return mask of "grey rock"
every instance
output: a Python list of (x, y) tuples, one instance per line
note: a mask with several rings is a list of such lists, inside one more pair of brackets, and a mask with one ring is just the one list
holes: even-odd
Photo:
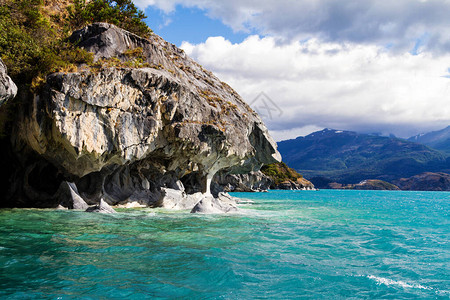
[(233, 211), (237, 211), (237, 198), (231, 196), (226, 193), (220, 193), (217, 198), (210, 195), (201, 193), (200, 192), (186, 195), (185, 193), (176, 190), (164, 188), (164, 195), (161, 201), (161, 206), (168, 209), (185, 210), (190, 210), (191, 212), (210, 213), (225, 213)]
[(179, 210), (191, 210), (199, 201), (205, 197), (202, 193), (198, 192), (198, 193), (186, 195), (183, 191), (166, 188), (162, 188), (164, 195), (161, 200), (160, 206), (165, 208)]
[(61, 206), (70, 209), (82, 210), (86, 210), (89, 206), (83, 199), (79, 194), (77, 187), (74, 183), (64, 181), (61, 184), (56, 196), (59, 200), (59, 206)]
[(182, 191), (166, 188), (162, 188), (163, 194), (163, 196), (161, 200), (161, 207), (172, 209), (185, 209), (184, 201), (183, 201), (186, 197), (186, 196)]
[[(143, 39), (113, 25), (98, 23), (89, 26), (73, 34), (72, 39), (78, 41), (79, 46), (94, 52), (96, 59), (116, 57), (123, 61), (130, 59), (123, 52), (139, 47), (143, 49), (144, 58), (150, 67), (140, 68), (103, 68), (71, 73), (56, 73), (47, 77), (47, 83), (40, 94), (31, 99), (29, 108), (20, 112), (14, 125), (11, 139), (15, 149), (28, 149), (49, 162), (64, 177), (76, 183), (79, 193), (88, 204), (98, 203), (101, 197), (111, 205), (134, 203), (149, 206), (160, 206), (168, 202), (174, 192), (165, 193), (165, 189), (178, 190), (177, 197), (186, 194), (184, 201), (195, 201), (197, 192), (210, 195), (211, 180), (216, 173), (224, 169), (244, 173), (257, 170), (263, 165), (281, 160), (275, 144), (259, 116), (250, 108), (234, 90), (190, 58), (181, 50), (156, 35), (151, 35), (149, 39)], [(178, 208), (185, 204), (173, 204)], [(28, 197), (31, 204), (34, 197)]]
[(224, 203), (231, 204), (229, 205), (236, 206), (238, 202), (239, 204), (240, 199), (235, 197), (230, 196), (228, 193), (221, 192), (218, 196), (218, 200)]
[(187, 193), (185, 202), (189, 204), (190, 205), (186, 205), (186, 209), (187, 207), (190, 211), (191, 210), (204, 198), (207, 197), (211, 197), (211, 195), (202, 193), (201, 192), (197, 192), (197, 193), (192, 194), (188, 194)]
[(237, 212), (238, 208), (234, 205), (230, 203), (221, 201), (217, 198), (215, 198), (211, 196), (208, 196), (199, 201), (191, 211), (191, 213), (215, 214), (220, 214), (233, 212)]
[(315, 190), (314, 185), (309, 181), (303, 178), (296, 179), (298, 181), (287, 180), (278, 184), (275, 184), (273, 179), (260, 171), (255, 172), (255, 171), (245, 174), (229, 174), (225, 171), (216, 174), (213, 179), (212, 186), (212, 193), (216, 195), (221, 192), (261, 192), (269, 190), (267, 189), (294, 190)]
[(315, 188), (313, 184), (307, 180), (303, 178), (300, 179), (296, 181), (289, 180), (282, 182), (277, 185), (273, 185), (270, 187), (274, 189), (285, 190), (315, 190)]
[(0, 60), (0, 106), (7, 101), (15, 97), (17, 93), (17, 87), (10, 77), (7, 74), (7, 69), (5, 65), (1, 59)]
[(116, 211), (110, 206), (102, 199), (101, 199), (99, 204), (95, 206), (89, 207), (86, 210), (86, 212), (90, 212), (107, 213), (116, 213)]
[(126, 50), (138, 47), (149, 47), (153, 46), (150, 44), (143, 38), (119, 28), (114, 25), (106, 23), (95, 23), (91, 25), (74, 32), (70, 37), (69, 40), (74, 43), (90, 52), (94, 53), (94, 60), (96, 61), (102, 58), (121, 57)]
[(213, 179), (212, 188), (213, 194), (217, 195), (218, 193), (223, 192), (256, 192), (265, 191), (269, 189), (273, 182), (272, 179), (267, 176), (260, 171), (253, 171), (246, 174), (227, 174), (223, 172), (216, 174)]
[(178, 181), (175, 181), (173, 189), (174, 188), (176, 190), (178, 190), (182, 192), (185, 192), (185, 189), (183, 184), (180, 180), (176, 180)]

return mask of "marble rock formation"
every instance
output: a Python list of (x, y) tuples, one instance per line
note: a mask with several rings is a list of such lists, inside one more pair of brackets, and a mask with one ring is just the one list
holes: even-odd
[(17, 93), (17, 87), (15, 84), (7, 74), (7, 69), (2, 60), (0, 58), (0, 106), (5, 102), (15, 97)]
[[(263, 165), (281, 160), (275, 144), (259, 116), (250, 108), (234, 90), (190, 58), (181, 50), (154, 34), (148, 39), (144, 39), (110, 24), (96, 23), (74, 33), (71, 38), (79, 46), (93, 53), (98, 66), (80, 66), (78, 72), (50, 74), (41, 92), (22, 100), (23, 109), (19, 109), (9, 136), (10, 150), (17, 155), (8, 168), (15, 183), (8, 191), (3, 202), (10, 206), (27, 206), (56, 207), (55, 196), (62, 181), (73, 182), (79, 196), (89, 205), (101, 205), (101, 200), (110, 205), (133, 203), (142, 206), (161, 206), (185, 209), (192, 209), (199, 201), (210, 201), (210, 187), (213, 176), (222, 170), (244, 173), (257, 170)], [(45, 204), (45, 198), (53, 200)], [(210, 202), (222, 201), (218, 198)]]

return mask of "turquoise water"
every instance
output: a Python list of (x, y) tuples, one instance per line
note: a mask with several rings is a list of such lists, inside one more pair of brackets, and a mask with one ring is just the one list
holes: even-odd
[(241, 213), (232, 215), (196, 215), (157, 209), (123, 210), (113, 216), (79, 212), (42, 210), (0, 210), (0, 298), (14, 299), (19, 298), (57, 298), (61, 299), (84, 298), (122, 299), (127, 298), (216, 298), (237, 299), (260, 298), (283, 299), (302, 298), (321, 299), (366, 298), (389, 299), (450, 299), (450, 192), (325, 191), (272, 191), (268, 193), (237, 193), (233, 196), (253, 199), (254, 203), (243, 206)]

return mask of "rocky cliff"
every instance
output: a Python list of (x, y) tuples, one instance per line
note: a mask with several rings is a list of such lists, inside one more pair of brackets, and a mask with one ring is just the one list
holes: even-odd
[(295, 180), (286, 180), (281, 182), (277, 184), (272, 184), (270, 188), (272, 189), (287, 190), (316, 190), (315, 186), (308, 180), (304, 178), (299, 178)]
[(219, 172), (214, 176), (212, 186), (213, 194), (218, 194), (221, 192), (256, 192), (267, 191), (268, 189), (291, 190), (315, 190), (314, 185), (294, 171), (299, 177), (292, 177), (290, 178), (284, 173), (281, 180), (279, 176), (271, 176), (261, 171), (252, 172), (245, 174), (230, 174)]
[(273, 183), (273, 180), (264, 174), (260, 171), (254, 171), (244, 174), (230, 174), (219, 172), (214, 176), (212, 186), (212, 190), (214, 194), (218, 194), (221, 192), (256, 192), (267, 191)]
[[(8, 178), (9, 185), (2, 197), (1, 206), (55, 207), (61, 203), (61, 190), (67, 191), (63, 195), (77, 195), (90, 205), (105, 203), (112, 205), (134, 202), (147, 206), (164, 206), (189, 209), (204, 199), (201, 195), (210, 195), (211, 180), (218, 171), (245, 173), (258, 170), (262, 165), (281, 160), (275, 144), (260, 118), (240, 97), (234, 90), (188, 57), (184, 52), (155, 35), (146, 40), (107, 23), (96, 23), (74, 33), (70, 40), (94, 54), (95, 65), (80, 66), (77, 72), (50, 74), (40, 93), (20, 93), (13, 101), (20, 109), (14, 109), (14, 121), (8, 127), (4, 141), (9, 144), (3, 149), (2, 176)], [(72, 189), (60, 188), (71, 181), (77, 189)], [(208, 205), (217, 207), (215, 200), (208, 198)]]

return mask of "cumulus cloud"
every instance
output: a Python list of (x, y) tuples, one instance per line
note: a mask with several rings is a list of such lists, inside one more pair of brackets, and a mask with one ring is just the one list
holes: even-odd
[(450, 50), (450, 0), (397, 0), (393, 1), (373, 0), (350, 0), (346, 1), (328, 0), (262, 0), (258, 1), (248, 0), (139, 0), (135, 2), (142, 8), (150, 5), (161, 9), (168, 13), (174, 11), (178, 6), (202, 8), (210, 17), (219, 19), (237, 31), (255, 31), (262, 35), (276, 36), (287, 41), (294, 39), (301, 40), (312, 38), (316, 38), (329, 42), (347, 42), (369, 44), (389, 44), (393, 50), (411, 50), (430, 51), (440, 54)]
[(238, 44), (233, 44), (222, 37), (210, 37), (203, 43), (195, 45), (186, 42), (181, 46), (188, 54), (237, 90), (249, 104), (263, 91), (283, 111), (281, 116), (266, 117), (265, 121), (275, 138), (279, 140), (324, 127), (371, 132), (393, 133), (405, 137), (427, 129), (437, 129), (448, 125), (450, 120), (450, 82), (448, 70), (449, 54), (436, 57), (429, 53), (412, 54), (407, 52), (393, 53), (381, 46), (351, 43), (324, 42), (317, 39), (311, 39), (304, 42), (296, 41), (280, 44), (272, 37), (260, 37), (255, 35)]
[(292, 137), (325, 127), (368, 132), (394, 133), (403, 137), (429, 130), (447, 126), (450, 122), (450, 107), (448, 99), (450, 94), (450, 17), (450, 0), (399, 0), (393, 1), (371, 0), (350, 0), (346, 1), (328, 0), (227, 0), (137, 0), (137, 4), (142, 8), (150, 5), (159, 8), (169, 15), (177, 11), (179, 7), (202, 9), (209, 17), (218, 19), (238, 32), (258, 33), (235, 45), (223, 37), (211, 37), (201, 44), (183, 43), (182, 47), (191, 56), (232, 86), (250, 103), (263, 91), (283, 112), (281, 116), (264, 119), (276, 139)]

